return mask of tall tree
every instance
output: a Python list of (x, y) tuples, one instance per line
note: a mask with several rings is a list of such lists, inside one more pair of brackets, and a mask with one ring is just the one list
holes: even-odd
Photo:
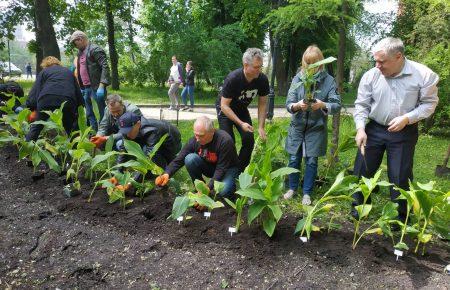
[(116, 49), (115, 41), (115, 37), (114, 18), (112, 13), (111, 2), (110, 0), (105, 0), (104, 2), (105, 6), (105, 10), (107, 26), (108, 42), (109, 51), (111, 63), (111, 85), (113, 90), (119, 90), (119, 86), (118, 61), (118, 55)]
[(36, 39), (39, 45), (42, 50), (42, 57), (53, 56), (59, 59), (61, 59), (59, 47), (57, 42), (54, 28), (52, 18), (50, 14), (51, 9), (48, 0), (35, 0), (34, 3), (35, 7), (36, 27)]

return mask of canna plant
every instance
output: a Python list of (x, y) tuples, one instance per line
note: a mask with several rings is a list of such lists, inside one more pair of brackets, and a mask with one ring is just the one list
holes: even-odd
[(125, 193), (125, 192), (130, 185), (132, 179), (130, 172), (121, 173), (116, 171), (114, 176), (116, 179), (118, 184), (116, 185), (112, 183), (108, 180), (103, 181), (103, 186), (106, 187), (109, 198), (109, 203), (114, 203), (118, 201), (121, 206), (125, 209), (127, 205), (131, 204), (134, 201), (131, 199), (127, 199)]
[(392, 239), (393, 244), (394, 243), (393, 236), (391, 229), (391, 224), (396, 223), (398, 214), (397, 207), (398, 209), (398, 204), (390, 201), (386, 203), (382, 210), (381, 216), (373, 223), (359, 235), (358, 239), (353, 243), (352, 248), (355, 249), (358, 243), (362, 238), (362, 237), (366, 235), (375, 233), (380, 235), (384, 234)]
[(66, 181), (72, 180), (72, 184), (67, 186), (68, 190), (73, 190), (80, 193), (81, 185), (79, 179), (79, 174), (81, 169), (84, 164), (89, 164), (92, 158), (90, 154), (86, 150), (82, 149), (74, 149), (69, 151), (69, 153), (72, 159), (72, 163), (66, 173)]
[[(402, 228), (402, 233), (399, 241), (393, 248), (406, 251), (410, 249), (403, 240), (406, 232), (417, 237), (417, 243), (414, 251), (416, 254), (421, 243), (423, 244), (422, 255), (425, 251), (425, 245), (432, 240), (433, 234), (433, 230), (445, 238), (449, 239), (450, 218), (448, 214), (450, 207), (448, 200), (450, 192), (446, 193), (434, 189), (435, 182), (431, 180), (428, 184), (423, 184), (418, 182), (415, 184), (410, 182), (408, 191), (400, 188), (396, 188), (401, 194), (398, 199), (405, 199), (407, 206), (407, 214), (404, 222), (400, 221), (398, 222)], [(411, 210), (414, 213), (411, 226), (408, 225)]]
[[(331, 209), (335, 207), (336, 203), (330, 203), (330, 201), (336, 202), (338, 200), (352, 200), (351, 196), (349, 194), (354, 186), (353, 182), (357, 181), (355, 176), (345, 176), (344, 170), (337, 175), (337, 176), (334, 182), (325, 194), (313, 205), (302, 205), (302, 209), (305, 214), (302, 219), (300, 219), (295, 228), (295, 234), (300, 233), (300, 237), (303, 239), (306, 232), (306, 239), (309, 240), (312, 231), (320, 231), (320, 227), (314, 224), (314, 223), (321, 215), (329, 213)], [(331, 216), (329, 224), (331, 223), (334, 216)]]
[(357, 239), (360, 234), (359, 232), (362, 221), (366, 219), (371, 211), (374, 205), (368, 203), (369, 198), (374, 190), (377, 186), (381, 187), (382, 186), (390, 186), (391, 184), (385, 181), (378, 181), (381, 175), (382, 170), (380, 169), (375, 173), (374, 177), (370, 178), (362, 177), (361, 178), (357, 186), (354, 188), (353, 193), (360, 192), (363, 196), (363, 202), (361, 205), (355, 206), (355, 210), (357, 211), (358, 215), (358, 219), (354, 219), (355, 230), (354, 231), (354, 236), (352, 245), (353, 249), (356, 247), (356, 243)]
[(133, 184), (136, 188), (136, 193), (142, 200), (147, 192), (151, 191), (154, 187), (154, 182), (150, 181), (145, 178), (148, 173), (150, 173), (155, 176), (159, 175), (163, 173), (163, 169), (161, 168), (152, 161), (153, 157), (165, 141), (168, 136), (166, 133), (155, 145), (150, 153), (146, 155), (139, 144), (131, 140), (124, 140), (124, 145), (126, 150), (126, 154), (132, 157), (134, 159), (121, 164), (121, 167), (130, 168), (139, 172), (140, 180), (136, 180)]
[[(226, 203), (236, 211), (236, 222), (235, 226), (236, 232), (239, 232), (240, 227), (243, 223), (242, 215), (244, 207), (247, 203), (248, 201), (248, 197), (242, 196), (235, 200), (235, 202), (232, 201), (227, 198), (225, 198)], [(247, 173), (248, 172), (244, 172), (239, 175), (239, 188), (241, 189), (245, 189), (249, 188), (252, 184), (252, 176)]]
[[(217, 208), (224, 207), (223, 203), (215, 200), (209, 196), (210, 192), (209, 188), (204, 181), (199, 180), (195, 180), (194, 183), (197, 193), (188, 192), (188, 193), (182, 196), (178, 196), (175, 200), (173, 206), (171, 215), (167, 218), (171, 218), (175, 220), (182, 216), (185, 220), (191, 218), (185, 215), (189, 208), (195, 206), (202, 206), (207, 208), (210, 212)], [(223, 188), (223, 183), (214, 180), (214, 191), (218, 193), (220, 192), (221, 188)]]

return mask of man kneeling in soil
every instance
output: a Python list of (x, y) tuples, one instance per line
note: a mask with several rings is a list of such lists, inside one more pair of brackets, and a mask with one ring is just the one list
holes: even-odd
[(218, 194), (222, 197), (232, 198), (235, 191), (235, 180), (239, 173), (239, 162), (234, 143), (229, 134), (222, 130), (215, 130), (213, 122), (207, 116), (203, 116), (196, 119), (194, 126), (194, 137), (190, 139), (177, 156), (165, 169), (165, 173), (156, 178), (155, 184), (159, 186), (165, 186), (168, 182), (170, 177), (185, 164), (192, 181), (196, 179), (203, 180), (202, 175), (212, 178), (207, 186), (212, 190), (214, 186), (214, 180), (225, 182), (225, 188)]
[[(181, 148), (181, 138), (179, 130), (169, 122), (152, 119), (147, 119), (132, 112), (126, 112), (119, 118), (119, 133), (121, 133), (125, 139), (129, 139), (134, 141), (140, 145), (145, 155), (147, 155), (152, 151), (154, 147), (165, 134), (169, 135), (153, 157), (152, 161), (158, 166), (164, 169), (175, 158), (176, 154)], [(118, 164), (123, 163), (129, 158), (126, 154), (120, 154), (117, 161)], [(125, 148), (123, 140), (118, 144), (118, 149), (125, 152)], [(133, 177), (136, 181), (143, 176), (138, 173)]]
[(135, 105), (123, 101), (120, 95), (112, 94), (107, 96), (106, 102), (107, 106), (105, 109), (103, 118), (99, 124), (99, 128), (95, 136), (94, 136), (89, 140), (98, 148), (102, 147), (111, 134), (113, 136), (114, 142), (117, 150), (117, 142), (123, 138), (122, 134), (119, 131), (118, 119), (126, 112), (131, 112), (137, 115), (142, 116), (140, 109)]

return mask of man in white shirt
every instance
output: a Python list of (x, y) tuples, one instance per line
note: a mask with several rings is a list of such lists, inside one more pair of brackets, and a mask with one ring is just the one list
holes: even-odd
[[(388, 176), (390, 182), (401, 188), (408, 189), (408, 181), (413, 179), (413, 160), (415, 147), (418, 137), (418, 121), (428, 117), (433, 113), (438, 103), (437, 86), (439, 79), (438, 75), (424, 65), (404, 58), (404, 45), (400, 39), (389, 37), (380, 41), (372, 50), (376, 66), (364, 74), (360, 82), (355, 106), (354, 119), (357, 131), (355, 139), (359, 149), (356, 158), (354, 168), (354, 174), (358, 176), (372, 177), (380, 166), (385, 150), (387, 154)], [(404, 220), (406, 213), (406, 200), (399, 200), (399, 219)], [(353, 205), (361, 204), (363, 200), (361, 192), (353, 195), (355, 200)], [(394, 200), (399, 196), (399, 192), (391, 188), (391, 199)], [(352, 213), (353, 217), (358, 218), (357, 212), (353, 208)]]
[(181, 65), (177, 60), (176, 55), (172, 56), (172, 66), (170, 69), (170, 73), (168, 81), (170, 87), (169, 88), (168, 94), (171, 102), (171, 106), (168, 108), (171, 110), (178, 110), (179, 108), (179, 99), (178, 92), (179, 86), (183, 83), (183, 79), (182, 74), (183, 69)]

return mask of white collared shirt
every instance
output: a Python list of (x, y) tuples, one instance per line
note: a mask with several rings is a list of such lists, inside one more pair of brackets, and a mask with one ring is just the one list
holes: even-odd
[(359, 85), (357, 98), (355, 102), (355, 107), (354, 118), (356, 129), (364, 128), (368, 118), (382, 125), (387, 126), (392, 119), (399, 116), (406, 115), (409, 120), (410, 125), (430, 116), (434, 111), (438, 103), (437, 86), (439, 80), (439, 76), (423, 64), (405, 59), (405, 63), (401, 72), (394, 77), (384, 77), (378, 68), (372, 68), (363, 75)]

